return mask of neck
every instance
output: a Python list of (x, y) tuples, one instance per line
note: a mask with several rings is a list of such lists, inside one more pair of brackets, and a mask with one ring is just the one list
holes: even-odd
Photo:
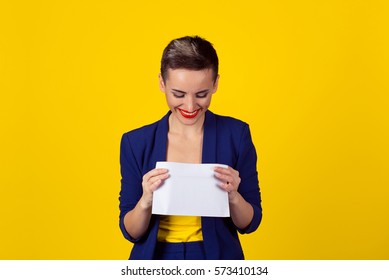
[(170, 133), (177, 134), (185, 136), (197, 135), (203, 132), (203, 128), (205, 117), (203, 114), (202, 118), (192, 125), (186, 125), (182, 123), (176, 119), (171, 116), (169, 118), (169, 131)]

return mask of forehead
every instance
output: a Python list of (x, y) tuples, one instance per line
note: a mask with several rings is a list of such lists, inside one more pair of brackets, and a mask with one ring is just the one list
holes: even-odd
[(183, 69), (167, 69), (167, 84), (179, 86), (179, 85), (186, 86), (205, 86), (207, 87), (213, 85), (213, 70), (208, 68), (208, 69), (197, 70)]

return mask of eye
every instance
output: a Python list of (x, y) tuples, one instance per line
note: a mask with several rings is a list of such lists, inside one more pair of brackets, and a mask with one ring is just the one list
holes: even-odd
[(174, 97), (179, 98), (184, 98), (185, 94), (175, 93), (174, 92), (172, 93)]
[(208, 92), (204, 93), (202, 93), (196, 94), (196, 97), (199, 98), (206, 98), (208, 94)]

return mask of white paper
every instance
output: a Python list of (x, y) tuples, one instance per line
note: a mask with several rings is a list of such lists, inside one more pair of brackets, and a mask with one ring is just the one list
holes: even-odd
[(153, 197), (152, 214), (171, 215), (200, 216), (217, 217), (230, 217), (228, 198), (228, 193), (218, 186), (219, 181), (214, 177), (214, 167), (227, 167), (226, 165), (218, 164), (196, 164), (167, 162), (157, 162), (156, 168), (165, 168), (169, 170), (169, 176), (158, 189), (154, 192)]

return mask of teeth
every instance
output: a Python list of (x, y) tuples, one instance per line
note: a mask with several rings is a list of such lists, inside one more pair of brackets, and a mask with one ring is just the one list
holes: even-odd
[(184, 111), (185, 114), (190, 115), (194, 115), (197, 111), (190, 113), (191, 112), (186, 112)]
[(186, 117), (193, 117), (197, 115), (200, 109), (196, 110), (192, 112), (190, 112), (180, 109), (181, 113)]
[(197, 111), (197, 110), (193, 112), (184, 111), (182, 110), (185, 114), (192, 115), (196, 113)]

